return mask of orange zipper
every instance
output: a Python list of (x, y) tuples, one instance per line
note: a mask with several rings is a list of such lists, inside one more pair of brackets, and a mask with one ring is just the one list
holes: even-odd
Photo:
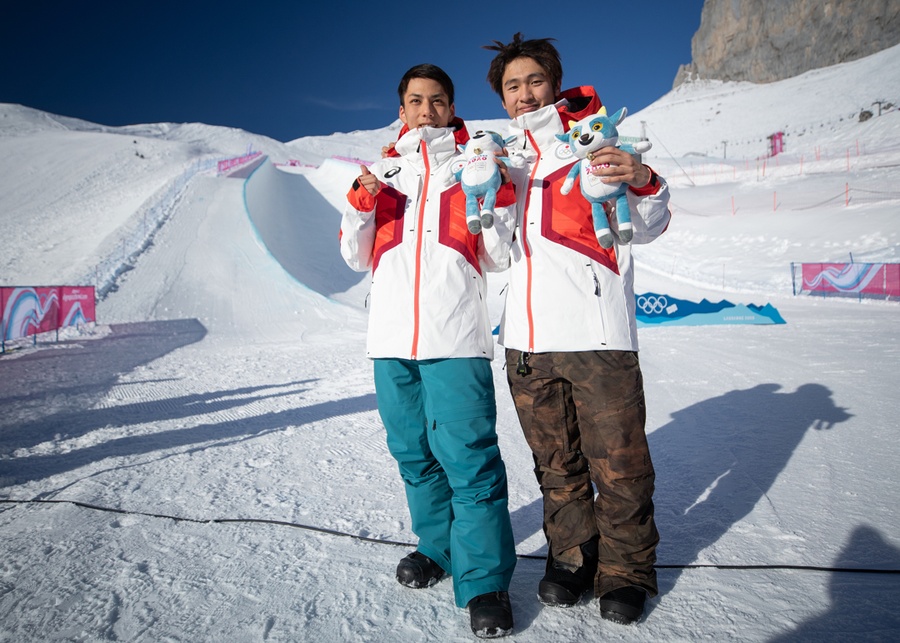
[(424, 216), (430, 176), (430, 166), (427, 151), (427, 146), (424, 140), (419, 144), (423, 156), (425, 171), (423, 186), (419, 200), (415, 265), (414, 292), (414, 324), (411, 351), (411, 359), (417, 359), (420, 319), (419, 309), (420, 303), (421, 269), (421, 256), (423, 241)]
[(540, 150), (529, 129), (525, 130), (525, 134), (532, 145), (537, 155), (532, 171), (529, 177), (526, 193), (521, 229), (523, 248), (526, 261), (526, 313), (528, 324), (528, 338), (529, 352), (534, 352), (534, 322), (532, 304), (532, 279), (533, 269), (530, 248), (527, 237), (527, 222), (532, 190), (540, 159)]

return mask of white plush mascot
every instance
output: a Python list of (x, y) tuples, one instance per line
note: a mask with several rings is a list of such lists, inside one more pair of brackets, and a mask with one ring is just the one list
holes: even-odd
[(504, 139), (495, 132), (478, 130), (465, 146), (459, 145), (459, 149), (464, 155), (464, 160), (460, 160), (455, 173), (457, 179), (461, 182), (463, 191), (466, 196), (466, 211), (467, 227), (472, 234), (479, 234), (483, 228), (491, 228), (493, 224), (493, 217), (497, 194), (502, 182), (500, 169), (494, 159), (499, 158), (509, 167), (509, 158), (495, 154), (502, 153), (506, 145), (514, 141), (515, 137)]
[(651, 148), (649, 141), (642, 141), (634, 145), (618, 143), (618, 131), (616, 126), (625, 118), (627, 111), (624, 107), (608, 118), (605, 106), (600, 111), (577, 122), (571, 122), (568, 134), (556, 136), (563, 142), (568, 143), (575, 157), (580, 159), (571, 169), (561, 188), (563, 196), (569, 193), (580, 174), (582, 195), (591, 203), (594, 228), (599, 243), (604, 249), (613, 246), (613, 238), (603, 204), (608, 201), (614, 201), (619, 236), (620, 242), (629, 243), (633, 237), (633, 229), (627, 197), (627, 183), (605, 183), (592, 173), (590, 161), (592, 154), (602, 148), (612, 146), (632, 154), (640, 154)]

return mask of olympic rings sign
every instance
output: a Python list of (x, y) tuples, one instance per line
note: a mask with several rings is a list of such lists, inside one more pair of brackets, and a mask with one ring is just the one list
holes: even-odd
[(637, 298), (637, 306), (648, 315), (653, 314), (660, 314), (667, 310), (668, 304), (667, 298), (663, 295), (658, 296), (652, 295), (642, 295)]

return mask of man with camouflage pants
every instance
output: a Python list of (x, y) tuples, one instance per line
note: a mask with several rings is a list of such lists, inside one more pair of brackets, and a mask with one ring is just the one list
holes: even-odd
[[(511, 118), (509, 133), (517, 137), (508, 150), (519, 205), (506, 303), (500, 329), (500, 343), (506, 347), (507, 376), (524, 435), (533, 452), (536, 474), (544, 500), (544, 529), (549, 545), (548, 566), (537, 593), (546, 605), (566, 607), (576, 604), (584, 593), (593, 588), (603, 619), (632, 624), (642, 616), (646, 596), (659, 593), (654, 566), (658, 539), (652, 499), (655, 477), (645, 434), (646, 413), (637, 339), (631, 246), (618, 238), (615, 216), (609, 217), (616, 241), (611, 248), (602, 248), (594, 235), (590, 205), (577, 190), (562, 196), (560, 188), (576, 159), (557, 135), (566, 132), (572, 123), (599, 112), (602, 103), (592, 87), (580, 87), (560, 93), (562, 70), (559, 54), (548, 39), (524, 40), (517, 33), (511, 43), (485, 47), (497, 51), (487, 78)], [(670, 220), (668, 186), (655, 172), (622, 150), (609, 146), (593, 154), (593, 172), (599, 181), (627, 183), (633, 227), (632, 244), (649, 243), (664, 232)]]

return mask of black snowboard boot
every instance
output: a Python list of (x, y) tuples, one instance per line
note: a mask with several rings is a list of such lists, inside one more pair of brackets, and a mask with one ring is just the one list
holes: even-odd
[(597, 549), (598, 543), (597, 539), (593, 539), (581, 545), (583, 563), (581, 567), (574, 569), (555, 560), (552, 555), (552, 550), (548, 555), (546, 570), (543, 578), (540, 582), (538, 595), (539, 599), (544, 605), (556, 607), (572, 607), (579, 602), (584, 593), (592, 589), (596, 573), (598, 556)]
[(396, 572), (397, 581), (402, 585), (415, 589), (426, 588), (435, 584), (445, 575), (445, 571), (432, 559), (416, 551), (403, 558), (398, 565)]
[(641, 588), (634, 586), (626, 586), (606, 593), (598, 599), (602, 618), (624, 625), (629, 625), (639, 620), (643, 613), (646, 596), (646, 592)]
[(469, 601), (467, 606), (470, 616), (470, 625), (473, 632), (478, 638), (496, 638), (510, 635), (513, 629), (513, 615), (508, 593), (504, 591), (498, 591), (477, 596)]

